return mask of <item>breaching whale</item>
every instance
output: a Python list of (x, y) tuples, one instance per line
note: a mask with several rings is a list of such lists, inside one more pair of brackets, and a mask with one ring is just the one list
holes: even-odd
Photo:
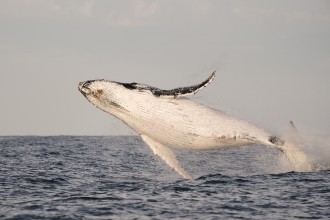
[(148, 85), (137, 83), (122, 83), (114, 81), (102, 80), (90, 80), (79, 83), (79, 90), (90, 102), (98, 108), (116, 117), (121, 120), (141, 136), (143, 140), (152, 150), (154, 154), (159, 156), (163, 160), (183, 177), (187, 179), (191, 179), (191, 177), (181, 166), (170, 148), (176, 148), (197, 150), (220, 149), (228, 147), (257, 144), (275, 148), (283, 152), (291, 163), (295, 171), (308, 171), (311, 166), (310, 162), (304, 152), (296, 145), (289, 141), (285, 141), (252, 124), (215, 109), (209, 107), (184, 97), (195, 94), (201, 89), (210, 84), (215, 77), (214, 71), (209, 78), (203, 82), (197, 85), (169, 90), (162, 90)]

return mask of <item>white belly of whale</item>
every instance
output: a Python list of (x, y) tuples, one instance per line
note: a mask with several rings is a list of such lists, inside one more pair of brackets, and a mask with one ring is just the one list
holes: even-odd
[(262, 130), (248, 123), (235, 118), (224, 113), (192, 101), (187, 99), (166, 99), (145, 97), (142, 93), (137, 102), (130, 102), (124, 107), (132, 113), (126, 118), (121, 119), (139, 134), (146, 134), (154, 140), (163, 144), (174, 148), (195, 149), (212, 149), (249, 144), (271, 144), (268, 140), (269, 134)]

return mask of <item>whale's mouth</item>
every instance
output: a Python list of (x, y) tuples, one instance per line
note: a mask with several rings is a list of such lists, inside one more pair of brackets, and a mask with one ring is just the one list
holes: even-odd
[(91, 93), (91, 88), (90, 90), (89, 85), (94, 81), (86, 81), (84, 82), (80, 82), (78, 88), (81, 93), (86, 96), (87, 95)]

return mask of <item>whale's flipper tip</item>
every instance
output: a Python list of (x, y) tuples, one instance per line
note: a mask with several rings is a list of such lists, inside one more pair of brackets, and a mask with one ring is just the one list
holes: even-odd
[(216, 71), (214, 70), (211, 75), (211, 76), (209, 77), (214, 79), (216, 75)]
[(209, 78), (200, 84), (199, 87), (202, 87), (200, 88), (205, 87), (208, 85), (215, 79), (216, 75), (216, 71), (213, 71)]

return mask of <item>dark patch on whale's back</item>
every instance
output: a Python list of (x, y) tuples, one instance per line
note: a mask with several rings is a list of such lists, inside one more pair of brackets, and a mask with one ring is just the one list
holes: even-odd
[(132, 90), (136, 89), (136, 88), (135, 84), (137, 83), (118, 83), (124, 86), (126, 88)]
[(149, 91), (156, 97), (171, 97), (176, 98), (180, 96), (183, 96), (197, 93), (200, 89), (207, 86), (215, 77), (215, 72), (213, 72), (209, 78), (203, 82), (197, 85), (186, 87), (182, 87), (169, 90), (163, 90), (158, 88), (143, 84), (135, 83), (136, 82), (130, 83), (122, 83), (116, 82), (119, 84), (123, 86), (128, 89), (132, 90), (145, 91)]
[(178, 88), (170, 90), (163, 90), (155, 88), (154, 87), (151, 91), (156, 97), (165, 96), (172, 96), (176, 98), (177, 97), (181, 95), (194, 93), (194, 91), (198, 89), (197, 87), (193, 86), (191, 87), (186, 87)]
[(178, 88), (170, 90), (163, 90), (155, 87), (149, 86), (143, 84), (133, 83), (118, 83), (120, 84), (126, 88), (131, 90), (146, 91), (146, 90), (150, 91), (153, 95), (157, 97), (166, 96), (172, 96), (175, 98), (181, 95), (193, 93), (197, 88), (196, 86)]
[(134, 90), (142, 91), (143, 90), (148, 90), (152, 91), (154, 89), (158, 89), (147, 85), (134, 82), (132, 83), (125, 83), (115, 82), (118, 83), (118, 84), (123, 86), (127, 89)]

